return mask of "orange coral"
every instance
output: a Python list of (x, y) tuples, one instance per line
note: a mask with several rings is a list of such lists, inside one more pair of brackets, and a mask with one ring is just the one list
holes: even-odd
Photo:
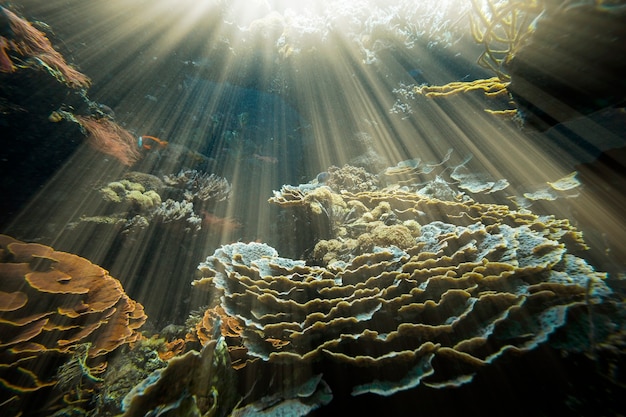
[[(220, 323), (220, 334), (229, 340), (228, 349), (231, 360), (231, 364), (234, 369), (239, 369), (244, 367), (249, 360), (246, 355), (247, 349), (243, 345), (243, 341), (242, 337), (244, 329), (244, 325), (241, 320), (233, 316), (228, 315), (220, 305), (215, 307), (207, 309), (204, 314), (202, 320), (197, 323), (195, 336), (202, 346), (207, 345), (214, 337), (214, 329), (215, 323)], [(189, 341), (194, 339), (193, 335), (189, 334), (186, 337)]]
[(0, 72), (14, 72), (15, 68), (10, 58), (7, 53), (7, 50), (10, 46), (9, 41), (4, 37), (0, 36)]
[(136, 341), (141, 335), (137, 330), (146, 320), (143, 306), (127, 296), (118, 280), (110, 276), (106, 270), (76, 255), (58, 251), (45, 245), (21, 242), (5, 235), (0, 235), (0, 384), (0, 403), (17, 396), (21, 398), (25, 394), (56, 384), (55, 370), (59, 360), (69, 360), (76, 351), (88, 346), (86, 357), (89, 374), (102, 373), (106, 366), (103, 356), (124, 344)]
[(73, 88), (87, 88), (90, 84), (90, 79), (86, 76), (67, 63), (61, 54), (53, 48), (50, 42), (44, 34), (35, 28), (27, 21), (17, 15), (6, 8), (0, 7), (0, 18), (7, 21), (13, 36), (10, 39), (6, 37), (0, 37), (0, 71), (7, 72), (13, 72), (15, 68), (6, 51), (9, 49), (23, 56), (33, 58), (36, 62), (52, 71), (56, 77)]
[(223, 337), (240, 338), (243, 331), (243, 324), (236, 318), (228, 315), (220, 305), (214, 308), (207, 309), (201, 321), (196, 326), (196, 330), (198, 339), (202, 345), (206, 345), (213, 337), (215, 321), (219, 319), (220, 323), (220, 331)]
[(99, 151), (114, 157), (125, 165), (130, 166), (139, 159), (140, 155), (134, 136), (128, 131), (109, 119), (103, 118), (95, 118), (91, 116), (77, 116), (75, 118), (88, 133), (88, 143)]
[(183, 339), (176, 339), (172, 341), (165, 343), (165, 351), (159, 351), (158, 354), (161, 360), (166, 361), (172, 358), (181, 354), (185, 351), (186, 345), (186, 341)]

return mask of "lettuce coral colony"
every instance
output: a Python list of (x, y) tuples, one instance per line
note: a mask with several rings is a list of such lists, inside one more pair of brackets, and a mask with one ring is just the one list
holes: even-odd
[[(341, 379), (342, 387), (348, 386), (353, 396), (369, 393), (388, 397), (420, 386), (441, 389), (468, 385), (480, 371), (551, 343), (572, 318), (582, 315), (591, 305), (603, 305), (613, 293), (604, 282), (606, 274), (597, 272), (577, 255), (586, 249), (581, 233), (567, 221), (493, 204), (480, 204), (468, 198), (446, 201), (390, 187), (360, 192), (337, 191), (316, 182), (296, 186), (285, 186), (269, 200), (303, 218), (303, 224), (321, 223), (314, 218), (327, 217), (331, 224), (325, 232), (328, 240), (316, 240), (311, 260), (283, 258), (274, 248), (262, 243), (236, 243), (220, 247), (199, 266), (202, 277), (193, 283), (197, 288), (220, 292), (219, 309), (238, 323), (238, 333), (228, 340), (239, 370), (247, 366), (259, 367), (269, 373), (302, 368), (332, 376), (334, 367), (346, 370)], [(361, 242), (363, 234), (371, 237), (367, 245)], [(273, 391), (286, 388), (274, 381)]]
[[(39, 244), (22, 242), (5, 235), (0, 235), (0, 297), (3, 301), (0, 313), (0, 376), (2, 405), (10, 410), (28, 410), (28, 396), (53, 386), (62, 381), (67, 390), (65, 401), (77, 400), (84, 396), (80, 391), (87, 389), (87, 381), (96, 382), (106, 368), (105, 355), (123, 345), (135, 342), (142, 337), (138, 330), (147, 319), (142, 305), (127, 296), (118, 280), (110, 276), (107, 271), (83, 258)], [(59, 364), (68, 363), (56, 373), (55, 364)], [(67, 387), (73, 379), (76, 383)]]

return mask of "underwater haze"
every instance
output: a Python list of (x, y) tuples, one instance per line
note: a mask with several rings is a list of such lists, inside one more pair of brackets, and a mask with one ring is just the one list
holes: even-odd
[(0, 412), (1, 416), (330, 416), (350, 414), (405, 416), (505, 415), (509, 416), (622, 415), (626, 396), (626, 193), (626, 5), (625, 1), (489, 0), (308, 0), (109, 0), (0, 1)]

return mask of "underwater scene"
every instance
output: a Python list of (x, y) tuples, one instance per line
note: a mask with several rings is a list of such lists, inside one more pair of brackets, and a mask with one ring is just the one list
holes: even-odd
[(0, 416), (235, 416), (624, 416), (626, 405), (626, 0), (22, 0), (0, 2)]

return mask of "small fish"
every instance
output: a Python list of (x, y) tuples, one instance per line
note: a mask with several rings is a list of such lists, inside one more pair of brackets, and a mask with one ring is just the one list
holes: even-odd
[(168, 142), (152, 136), (145, 135), (139, 136), (137, 140), (138, 146), (140, 148), (148, 150), (155, 144), (160, 148), (165, 148), (168, 144)]
[(318, 184), (324, 184), (330, 177), (330, 173), (326, 172), (321, 172), (316, 176), (316, 180)]
[(202, 218), (202, 226), (211, 230), (216, 230), (221, 231), (227, 233), (233, 233), (242, 227), (242, 226), (239, 222), (231, 218), (225, 218), (219, 217), (205, 210), (201, 210), (200, 214)]
[(253, 158), (254, 158), (262, 162), (267, 163), (275, 164), (278, 163), (278, 159), (275, 157), (262, 155), (255, 153), (253, 154)]

